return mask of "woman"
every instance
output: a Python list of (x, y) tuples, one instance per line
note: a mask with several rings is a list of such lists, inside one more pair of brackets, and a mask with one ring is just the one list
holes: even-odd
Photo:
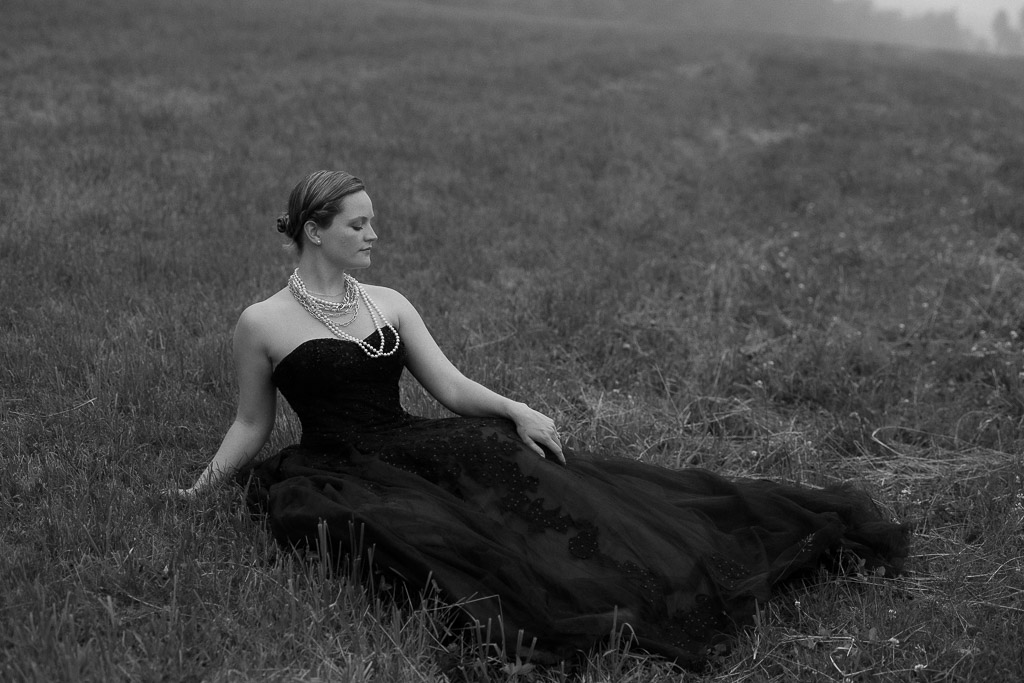
[[(374, 568), (415, 595), (429, 586), (460, 606), (469, 623), (488, 624), (510, 651), (517, 643), (532, 644), (544, 658), (559, 659), (587, 651), (616, 628), (625, 628), (642, 648), (686, 662), (699, 661), (780, 584), (850, 550), (871, 565), (898, 571), (907, 552), (907, 529), (884, 519), (867, 496), (845, 488), (814, 489), (763, 481), (730, 481), (701, 469), (671, 470), (624, 459), (563, 452), (553, 420), (523, 404), (507, 399), (462, 376), (439, 349), (413, 306), (397, 291), (358, 283), (349, 273), (369, 266), (375, 240), (373, 207), (361, 181), (346, 173), (319, 171), (297, 184), (277, 228), (292, 238), (301, 258), (285, 289), (243, 311), (233, 339), (240, 397), (237, 415), (214, 458), (187, 494), (194, 495), (242, 469), (266, 442), (274, 423), (276, 390), (280, 390), (301, 419), (303, 438), (247, 473), (250, 505), (266, 513), (275, 538), (287, 546), (314, 547), (326, 537), (332, 554), (372, 549)], [(400, 407), (398, 382), (405, 367), (442, 405), (462, 417), (433, 420), (411, 416)]]

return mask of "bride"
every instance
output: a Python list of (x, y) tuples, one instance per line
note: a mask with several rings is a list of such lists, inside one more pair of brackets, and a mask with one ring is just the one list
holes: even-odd
[[(845, 486), (817, 489), (760, 480), (731, 480), (701, 469), (672, 470), (635, 461), (563, 450), (553, 420), (528, 406), (499, 395), (464, 376), (443, 354), (410, 301), (393, 289), (360, 284), (350, 273), (369, 267), (376, 236), (372, 203), (361, 180), (343, 172), (318, 170), (297, 183), (277, 224), (298, 249), (299, 261), (285, 288), (242, 311), (233, 339), (239, 398), (236, 417), (210, 463), (184, 495), (193, 496), (233, 476), (249, 482), (248, 504), (266, 515), (271, 531), (281, 544), (340, 555), (356, 547), (371, 549), (374, 569), (415, 595), (429, 587), (459, 606), (468, 624), (486, 624), (511, 653), (519, 642), (550, 661), (588, 651), (615, 629), (625, 627), (640, 647), (687, 663), (702, 660), (784, 582), (850, 555), (897, 572), (907, 554), (908, 529), (885, 518), (865, 494)], [(270, 437), (279, 390), (302, 421), (302, 440), (253, 467), (250, 462)], [(405, 368), (439, 402), (460, 418), (428, 419), (407, 414), (399, 403), (399, 380)]]

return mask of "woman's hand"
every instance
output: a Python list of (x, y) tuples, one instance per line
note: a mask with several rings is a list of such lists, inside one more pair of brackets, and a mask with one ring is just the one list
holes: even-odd
[(169, 498), (185, 501), (195, 500), (202, 492), (198, 487), (194, 486), (189, 488), (171, 488), (162, 490), (163, 495)]
[(510, 416), (516, 426), (518, 434), (525, 444), (542, 457), (547, 457), (543, 447), (547, 448), (561, 464), (565, 464), (565, 460), (557, 430), (554, 421), (547, 416), (531, 408), (525, 404), (518, 403), (511, 412)]

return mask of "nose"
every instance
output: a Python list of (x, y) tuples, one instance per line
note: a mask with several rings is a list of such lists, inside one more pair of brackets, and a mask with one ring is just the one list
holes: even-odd
[(378, 237), (372, 226), (368, 226), (368, 228), (365, 234), (365, 240), (371, 243), (377, 241)]

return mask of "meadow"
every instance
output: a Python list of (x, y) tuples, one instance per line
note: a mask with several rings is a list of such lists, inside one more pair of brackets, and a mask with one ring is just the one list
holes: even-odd
[[(1024, 268), (1024, 61), (871, 45), (688, 33), (678, 27), (541, 19), (408, 2), (227, 0), (5, 0), (0, 37), (0, 681), (560, 681), (1021, 680), (1024, 676)], [(666, 465), (821, 484), (847, 480), (870, 491), (893, 517), (915, 522), (914, 554), (900, 578), (860, 572), (778, 595), (703, 671), (683, 671), (612, 641), (573, 670), (536, 668), (480, 644), (449, 638), (445, 604), (406, 609), (280, 550), (229, 488), (189, 503), (163, 493), (192, 483), (235, 415), (229, 336), (240, 310), (282, 287), (294, 258), (273, 228), (293, 183), (316, 168), (343, 168), (365, 178), (379, 217), (380, 241), (364, 281), (395, 286), (418, 306), (444, 350), (467, 375), (553, 415), (570, 445)], [(266, 454), (298, 438), (298, 424), (284, 405)], [(415, 385), (402, 389), (412, 413), (443, 414)]]

